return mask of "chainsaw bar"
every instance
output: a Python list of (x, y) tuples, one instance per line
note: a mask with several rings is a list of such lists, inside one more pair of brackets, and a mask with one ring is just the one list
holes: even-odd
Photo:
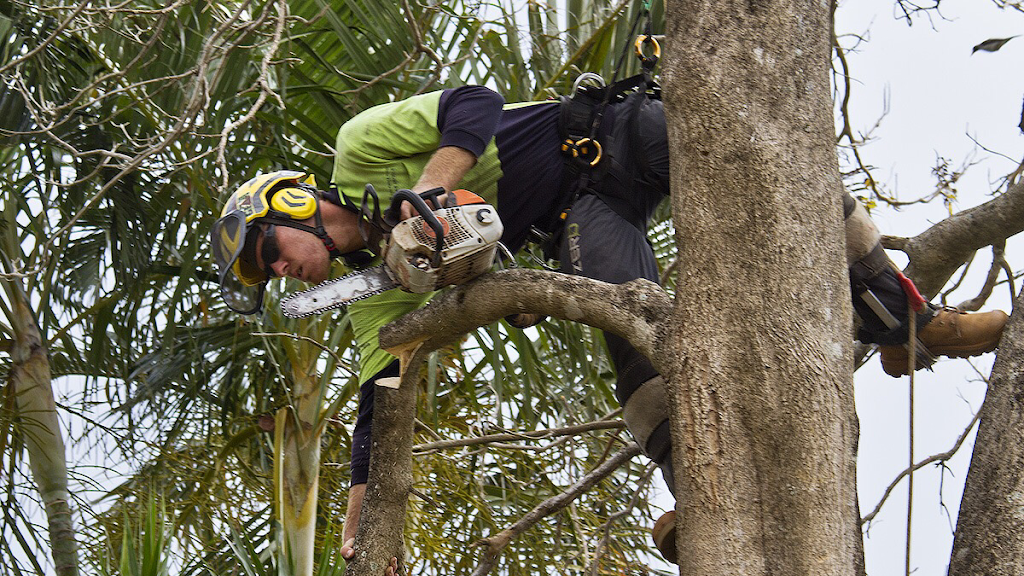
[(399, 286), (399, 284), (390, 275), (383, 264), (379, 266), (360, 271), (335, 279), (326, 281), (312, 288), (289, 295), (281, 301), (281, 308), (284, 315), (290, 318), (301, 318), (339, 308)]

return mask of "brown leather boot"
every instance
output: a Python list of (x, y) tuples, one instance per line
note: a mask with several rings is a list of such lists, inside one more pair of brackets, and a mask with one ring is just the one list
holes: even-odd
[[(933, 356), (964, 357), (976, 356), (994, 350), (998, 344), (1008, 317), (1005, 312), (998, 310), (982, 313), (972, 313), (962, 312), (954, 308), (945, 308), (936, 312), (935, 316), (924, 326), (918, 330), (918, 339)], [(883, 370), (891, 376), (898, 377), (908, 374), (908, 364), (909, 356), (907, 348), (903, 345), (879, 346)], [(925, 367), (923, 362), (917, 368)]]
[(652, 529), (652, 535), (655, 545), (666, 561), (674, 564), (678, 564), (677, 560), (676, 541), (676, 526), (675, 524), (676, 512), (672, 510), (662, 515), (657, 521)]

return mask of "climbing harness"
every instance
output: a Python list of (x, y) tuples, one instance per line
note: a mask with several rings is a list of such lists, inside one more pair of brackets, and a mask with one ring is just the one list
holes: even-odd
[[(600, 75), (589, 72), (580, 75), (574, 83), (570, 95), (561, 97), (559, 128), (561, 142), (560, 149), (565, 159), (565, 169), (561, 189), (568, 191), (551, 221), (544, 228), (531, 227), (531, 237), (541, 248), (546, 258), (552, 260), (571, 208), (583, 193), (591, 188), (591, 184), (608, 171), (607, 148), (600, 140), (602, 124), (608, 104), (623, 102), (631, 94), (640, 94), (646, 98), (661, 100), (661, 88), (651, 73), (661, 56), (661, 49), (651, 30), (650, 1), (645, 0), (630, 29), (629, 37), (635, 33), (642, 17), (645, 17), (644, 31), (631, 42), (626, 44), (615, 67), (611, 84), (606, 84)], [(640, 63), (641, 72), (619, 81), (618, 77), (631, 46)]]

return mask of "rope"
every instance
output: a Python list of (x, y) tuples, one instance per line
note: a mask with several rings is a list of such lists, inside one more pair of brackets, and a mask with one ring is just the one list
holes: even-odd
[[(910, 351), (908, 355), (909, 385), (909, 413), (908, 417), (909, 425), (909, 457), (908, 492), (906, 534), (905, 569), (905, 576), (911, 576), (911, 541), (913, 486), (913, 471), (915, 462), (914, 455), (914, 394), (915, 374), (917, 355), (917, 328), (916, 323), (917, 311), (914, 307), (914, 296), (907, 290), (908, 304), (911, 309), (908, 325), (908, 344)], [(912, 283), (910, 285), (917, 297), (921, 297)]]

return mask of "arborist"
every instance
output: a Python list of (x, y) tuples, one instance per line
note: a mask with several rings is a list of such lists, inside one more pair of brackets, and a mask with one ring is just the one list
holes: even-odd
[[(530, 239), (540, 242), (564, 272), (618, 284), (639, 278), (659, 282), (657, 261), (645, 234), (653, 211), (669, 194), (669, 157), (665, 118), (659, 90), (647, 64), (639, 75), (607, 85), (577, 86), (572, 96), (556, 101), (504, 104), (501, 96), (482, 86), (467, 86), (424, 94), (367, 109), (339, 128), (331, 187), (320, 191), (304, 173), (283, 171), (252, 178), (231, 195), (213, 231), (213, 251), (221, 270), (222, 291), (229, 306), (243, 314), (259, 311), (264, 286), (271, 278), (289, 276), (312, 284), (328, 279), (334, 257), (365, 264), (365, 243), (358, 230), (358, 203), (368, 182), (386, 202), (398, 189), (425, 190), (467, 188), (496, 206), (504, 225), (503, 244), (514, 252)], [(880, 246), (878, 232), (863, 208), (849, 195), (843, 197), (853, 304), (863, 323), (858, 335), (862, 342), (881, 344), (882, 367), (894, 377), (906, 373), (910, 283), (905, 283)], [(342, 554), (350, 559), (368, 471), (374, 386), (377, 379), (398, 376), (398, 361), (378, 347), (378, 329), (424, 304), (431, 296), (391, 290), (348, 306), (361, 357), (361, 399), (353, 438), (349, 503)], [(623, 407), (623, 420), (645, 453), (662, 467), (668, 486), (673, 488), (667, 388), (649, 361), (620, 336), (604, 334), (617, 374), (616, 396)], [(971, 315), (922, 303), (916, 317), (921, 351), (931, 355), (971, 356), (995, 349), (1007, 316), (1000, 311)], [(674, 510), (655, 523), (654, 542), (665, 558), (675, 563)], [(652, 61), (653, 39), (648, 35), (637, 40), (637, 53)], [(522, 317), (511, 320), (522, 327), (531, 323)]]

